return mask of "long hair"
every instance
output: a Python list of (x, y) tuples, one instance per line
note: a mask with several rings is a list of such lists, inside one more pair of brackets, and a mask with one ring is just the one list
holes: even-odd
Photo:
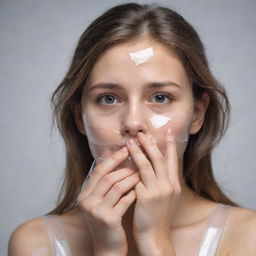
[(203, 44), (194, 28), (178, 13), (168, 8), (154, 5), (142, 5), (134, 3), (129, 3), (116, 6), (108, 10), (91, 23), (81, 36), (76, 47), (70, 66), (63, 80), (53, 93), (51, 100), (53, 111), (53, 124), (56, 119), (58, 129), (64, 140), (66, 151), (66, 162), (64, 179), (58, 199), (56, 208), (47, 214), (60, 214), (77, 207), (77, 198), (83, 182), (87, 175), (93, 160), (89, 147), (87, 137), (80, 133), (76, 123), (77, 118), (82, 122), (81, 104), (83, 92), (89, 74), (95, 62), (106, 50), (115, 45), (143, 36), (149, 37), (159, 42), (177, 54), (191, 80), (194, 97), (199, 100), (205, 91), (209, 96), (210, 101), (207, 109), (203, 126), (197, 134), (190, 136), (184, 156), (184, 166), (183, 175), (188, 186), (199, 195), (216, 202), (237, 206), (234, 202), (227, 197), (218, 185), (213, 174), (211, 155), (212, 151), (225, 132), (229, 121), (230, 107), (226, 93), (223, 87), (214, 77), (210, 71)]

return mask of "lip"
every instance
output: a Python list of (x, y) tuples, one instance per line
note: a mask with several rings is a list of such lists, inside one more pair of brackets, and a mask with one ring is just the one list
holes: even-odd
[[(126, 146), (126, 145), (128, 141), (127, 139), (125, 142), (125, 143), (118, 144), (112, 145), (111, 149), (116, 150), (118, 150), (125, 146)], [(137, 138), (133, 138), (133, 139), (140, 149), (145, 153), (145, 152), (141, 144), (138, 140)]]

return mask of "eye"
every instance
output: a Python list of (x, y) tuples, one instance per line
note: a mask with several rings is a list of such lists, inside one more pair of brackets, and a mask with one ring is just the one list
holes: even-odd
[[(155, 102), (160, 103), (169, 103), (171, 101), (171, 97), (168, 95), (161, 93), (156, 94), (153, 98), (157, 99), (156, 100)], [(169, 100), (166, 102), (165, 99)]]
[(104, 94), (106, 95), (99, 95), (96, 100), (97, 102), (97, 103), (105, 105), (110, 105), (114, 103), (115, 99), (116, 99), (118, 98), (113, 95), (109, 94)]

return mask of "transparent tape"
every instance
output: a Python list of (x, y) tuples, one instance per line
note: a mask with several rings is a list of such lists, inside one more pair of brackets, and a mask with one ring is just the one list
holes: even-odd
[[(83, 113), (83, 121), (86, 134), (91, 152), (94, 158), (94, 160), (86, 179), (87, 180), (91, 174), (96, 164), (102, 161), (106, 158), (126, 145), (128, 139), (133, 138), (144, 154), (145, 151), (137, 138), (131, 135), (133, 129), (138, 129), (147, 134), (150, 139), (155, 142), (159, 150), (165, 155), (166, 151), (167, 141), (166, 133), (168, 129), (171, 129), (171, 135), (177, 148), (178, 156), (182, 157), (186, 147), (189, 137), (189, 131), (193, 115), (192, 111), (185, 111), (161, 113), (148, 108), (140, 108), (140, 112), (135, 112), (136, 118), (127, 116), (124, 112), (120, 111), (111, 110), (105, 113), (94, 111), (92, 116), (87, 113)], [(136, 169), (136, 166), (132, 158), (129, 156), (117, 167), (122, 168), (127, 167), (132, 169)]]
[[(72, 255), (70, 246), (68, 242), (67, 238), (62, 225), (56, 216), (52, 215), (45, 215), (47, 216), (43, 216), (43, 219), (47, 228), (48, 234), (50, 239), (52, 251), (53, 256), (70, 256)], [(36, 256), (41, 252), (39, 251), (33, 253)], [(41, 251), (44, 249), (40, 247)]]
[(214, 256), (218, 254), (219, 247), (223, 234), (224, 230), (230, 210), (232, 207), (228, 205), (220, 204), (219, 205), (209, 218), (207, 227), (203, 235), (198, 251), (196, 255), (199, 256)]

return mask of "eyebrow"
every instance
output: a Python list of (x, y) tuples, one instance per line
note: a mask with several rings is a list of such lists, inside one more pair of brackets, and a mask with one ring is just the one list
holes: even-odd
[[(174, 86), (180, 88), (181, 88), (181, 86), (174, 82), (170, 81), (162, 81), (160, 82), (154, 82), (146, 84), (145, 87), (148, 87), (145, 89), (152, 89), (161, 88), (167, 86)], [(88, 92), (90, 92), (95, 89), (99, 88), (108, 89), (114, 89), (123, 90), (123, 88), (120, 84), (112, 83), (97, 83), (99, 84), (92, 85)]]

